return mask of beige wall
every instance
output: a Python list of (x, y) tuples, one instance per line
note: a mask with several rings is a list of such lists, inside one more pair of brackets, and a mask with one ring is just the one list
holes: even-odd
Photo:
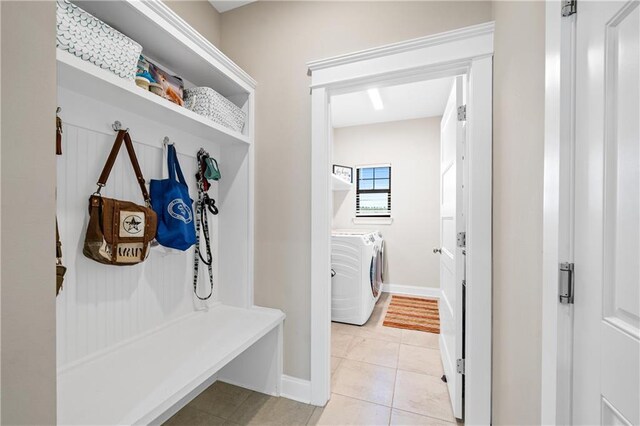
[(391, 183), (393, 224), (354, 224), (355, 208), (355, 189), (347, 192), (339, 191), (334, 192), (334, 228), (380, 229), (385, 239), (385, 256), (387, 263), (384, 280), (388, 284), (439, 288), (439, 257), (433, 254), (432, 249), (440, 244), (439, 225), (440, 133), (440, 117), (418, 119), (340, 128), (334, 130), (333, 163), (349, 166), (388, 163), (392, 164)]
[[(540, 354), (541, 232), (544, 69), (544, 3), (522, 2), (478, 2), (258, 2), (218, 16), (206, 2), (190, 5), (169, 5), (257, 79), (256, 210), (256, 303), (281, 308), (288, 314), (285, 329), (285, 373), (307, 380), (309, 375), (310, 138), (310, 107), (305, 62), (312, 60), (435, 33), (496, 19), (496, 37), (494, 107), (494, 375), (494, 424), (539, 424)], [(53, 278), (53, 217), (42, 213), (54, 211), (53, 192), (55, 161), (52, 154), (50, 125), (55, 107), (55, 74), (40, 71), (54, 68), (54, 3), (2, 3), (2, 101), (1, 194), (2, 198), (1, 297), (2, 356), (1, 363), (2, 424), (55, 423), (55, 314)], [(22, 238), (19, 222), (40, 236), (37, 246)], [(23, 188), (41, 188), (37, 198)], [(28, 159), (32, 168), (24, 167)]]
[(172, 0), (163, 2), (183, 19), (187, 22), (214, 45), (220, 49), (220, 14), (207, 0)]
[(25, 424), (51, 425), (56, 423), (55, 258), (55, 243), (54, 200), (55, 174), (54, 123), (56, 103), (55, 42), (55, 2), (15, 2), (1, 1), (1, 92), (1, 197), (1, 255), (0, 259), (1, 289), (1, 343), (2, 349), (0, 390), (2, 409), (0, 423), (8, 425)]
[(222, 14), (222, 51), (258, 81), (256, 97), (256, 172), (255, 207), (256, 211), (255, 298), (257, 304), (280, 308), (286, 312), (284, 369), (286, 374), (308, 380), (310, 372), (310, 167), (310, 101), (306, 63), (313, 60), (449, 30), (491, 20), (491, 4), (486, 2), (315, 2), (260, 1)]
[(493, 413), (496, 424), (539, 424), (540, 416), (542, 255), (542, 219), (544, 116), (544, 29), (544, 2), (494, 2), (495, 31), (494, 93), (493, 192), (493, 302), (493, 382), (494, 390)]
[(256, 303), (282, 308), (288, 316), (285, 328), (285, 373), (305, 379), (309, 378), (309, 339), (310, 133), (310, 107), (305, 62), (313, 60), (496, 19), (494, 95), (494, 331), (493, 345), (494, 371), (493, 407), (495, 424), (535, 424), (539, 422), (540, 356), (541, 237), (544, 68), (544, 2), (498, 2), (492, 3), (428, 2), (361, 3), (333, 2), (260, 2), (222, 14), (222, 50), (258, 80), (256, 138)]

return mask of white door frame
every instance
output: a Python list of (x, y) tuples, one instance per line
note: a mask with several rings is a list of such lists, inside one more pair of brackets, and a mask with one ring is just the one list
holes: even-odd
[(362, 90), (368, 87), (423, 80), (444, 76), (466, 74), (469, 79), (469, 94), (467, 106), (467, 121), (469, 188), (467, 235), (467, 279), (465, 389), (465, 422), (469, 424), (490, 424), (491, 418), (492, 229), (492, 76), (494, 23), (490, 22), (447, 32), (309, 63), (308, 67), (312, 78), (312, 132), (311, 171), (312, 211), (311, 226), (311, 404), (324, 406), (330, 397), (331, 277), (331, 238), (332, 194), (330, 170), (331, 158), (329, 101), (332, 95)]
[(575, 137), (575, 28), (576, 16), (561, 17), (562, 4), (561, 0), (551, 0), (546, 3), (546, 63), (544, 169), (543, 213), (543, 278), (542, 315), (541, 424), (571, 424), (571, 387), (573, 320), (573, 306), (559, 304), (559, 265), (563, 262), (573, 262), (573, 178)]

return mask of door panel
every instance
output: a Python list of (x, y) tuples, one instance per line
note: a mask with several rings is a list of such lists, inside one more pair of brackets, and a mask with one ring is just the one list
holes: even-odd
[(458, 232), (464, 231), (464, 222), (462, 218), (462, 166), (463, 156), (462, 149), (464, 136), (463, 122), (458, 121), (457, 110), (462, 103), (463, 87), (463, 78), (457, 77), (451, 91), (441, 122), (441, 160), (440, 189), (440, 239), (441, 243), (440, 264), (440, 283), (442, 296), (439, 304), (441, 327), (441, 354), (454, 414), (458, 418), (463, 418), (463, 376), (456, 371), (456, 361), (463, 358), (463, 289), (462, 285), (464, 266), (464, 258), (461, 248), (457, 247), (456, 237)]
[(578, 9), (576, 59), (575, 253), (575, 292), (573, 399), (573, 424), (640, 424), (640, 251), (640, 65), (640, 10), (637, 0), (628, 2), (581, 2)]

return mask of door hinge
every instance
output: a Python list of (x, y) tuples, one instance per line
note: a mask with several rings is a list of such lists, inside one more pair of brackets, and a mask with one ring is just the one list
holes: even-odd
[(565, 304), (574, 304), (574, 264), (572, 263), (565, 262), (560, 264), (559, 273), (559, 299), (560, 303)]
[(461, 374), (465, 374), (465, 359), (457, 359), (456, 364), (457, 369), (457, 373)]
[(566, 0), (562, 1), (561, 13), (562, 17), (568, 17), (576, 13), (577, 13), (577, 0)]
[(466, 247), (466, 232), (459, 232), (457, 235), (457, 246), (462, 248)]
[(466, 105), (462, 105), (458, 107), (457, 111), (457, 115), (458, 121), (466, 121)]

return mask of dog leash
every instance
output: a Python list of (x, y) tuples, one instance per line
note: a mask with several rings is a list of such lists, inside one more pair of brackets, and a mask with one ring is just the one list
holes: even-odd
[[(194, 279), (193, 283), (195, 296), (201, 300), (207, 300), (213, 295), (213, 259), (210, 242), (209, 229), (209, 225), (207, 211), (214, 215), (218, 215), (218, 209), (215, 204), (215, 200), (209, 196), (207, 192), (209, 185), (205, 177), (205, 171), (202, 165), (205, 164), (205, 158), (209, 157), (208, 153), (201, 148), (197, 154), (198, 168), (198, 173), (195, 175), (198, 183), (198, 199), (196, 203), (196, 236), (194, 266)], [(199, 265), (200, 260), (207, 266), (210, 283), (210, 289), (209, 293), (205, 298), (198, 295), (197, 288)], [(200, 247), (200, 229), (201, 225), (203, 230), (205, 243), (206, 259), (203, 256)]]

